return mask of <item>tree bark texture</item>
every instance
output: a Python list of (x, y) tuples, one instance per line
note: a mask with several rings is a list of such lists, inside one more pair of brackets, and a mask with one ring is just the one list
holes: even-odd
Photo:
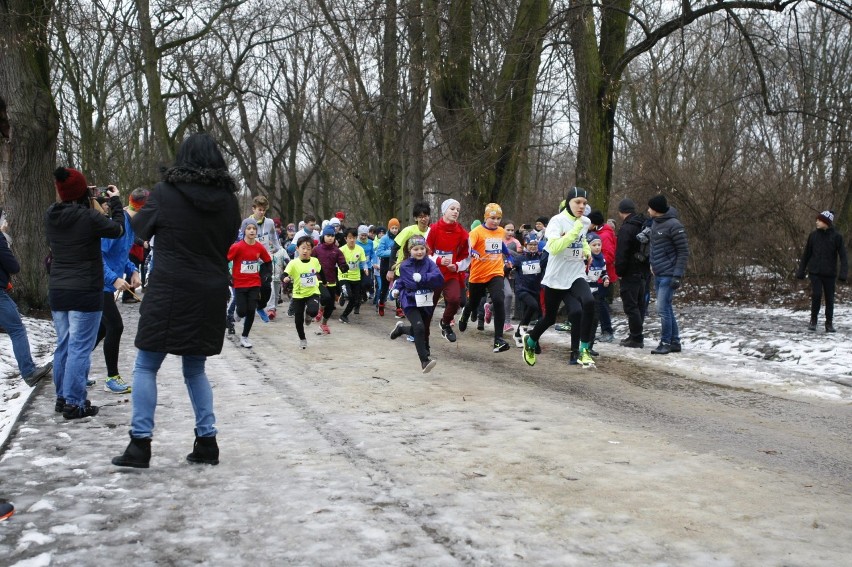
[(9, 158), (8, 177), (0, 195), (6, 209), (13, 241), (13, 249), (21, 264), (21, 272), (14, 280), (16, 298), (22, 311), (29, 307), (40, 308), (46, 307), (47, 287), (43, 261), (48, 252), (43, 219), (45, 209), (56, 199), (52, 173), (56, 165), (56, 144), (58, 129), (58, 116), (50, 88), (48, 27), (53, 7), (52, 1), (3, 0), (0, 4), (0, 97), (6, 101), (10, 129), (9, 138), (0, 142), (7, 144)]

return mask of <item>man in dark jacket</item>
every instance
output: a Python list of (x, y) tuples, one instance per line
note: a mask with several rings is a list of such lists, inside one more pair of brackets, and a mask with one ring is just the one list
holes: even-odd
[(634, 202), (626, 197), (619, 204), (619, 216), (623, 222), (618, 232), (615, 255), (615, 266), (620, 278), (620, 293), (629, 328), (629, 336), (620, 342), (621, 346), (632, 348), (644, 348), (642, 305), (644, 300), (650, 267), (649, 258), (640, 253), (641, 243), (636, 237), (644, 229), (645, 219), (642, 214), (637, 214)]
[[(797, 274), (797, 279), (804, 279), (807, 271), (811, 281), (812, 289), (811, 317), (808, 329), (815, 332), (823, 291), (825, 292), (825, 332), (835, 332), (833, 325), (833, 316), (835, 285), (835, 278), (842, 282), (847, 281), (848, 271), (847, 255), (842, 236), (833, 229), (834, 211), (826, 210), (816, 216), (816, 229), (810, 234), (802, 256)], [(841, 267), (838, 273), (838, 259)]]
[(648, 201), (648, 214), (653, 220), (651, 231), (650, 265), (655, 277), (656, 304), (662, 327), (660, 344), (652, 351), (652, 354), (665, 354), (682, 351), (678, 326), (672, 305), (674, 292), (679, 288), (686, 269), (689, 251), (685, 229), (677, 217), (677, 211), (669, 206), (664, 195), (657, 195)]
[(75, 419), (97, 415), (99, 409), (87, 400), (86, 384), (103, 307), (103, 265), (101, 249), (101, 238), (119, 238), (123, 233), (124, 213), (117, 188), (110, 186), (107, 190), (111, 218), (105, 215), (97, 208), (84, 176), (75, 169), (60, 167), (54, 173), (57, 194), (60, 201), (50, 206), (45, 213), (45, 231), (53, 257), (50, 270), (49, 300), (57, 341), (53, 367), (53, 375), (57, 393), (56, 412), (62, 411), (64, 419)]
[(35, 386), (51, 369), (52, 363), (37, 367), (34, 362), (31, 355), (27, 332), (14, 301), (8, 293), (12, 288), (10, 276), (19, 272), (20, 268), (19, 262), (12, 252), (5, 235), (5, 223), (3, 209), (0, 207), (0, 325), (8, 334), (12, 343), (12, 349), (22, 377), (28, 386)]

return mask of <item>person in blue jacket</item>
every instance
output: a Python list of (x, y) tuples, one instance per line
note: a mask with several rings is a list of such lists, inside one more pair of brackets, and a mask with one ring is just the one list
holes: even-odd
[(444, 286), (444, 279), (438, 267), (427, 255), (426, 239), (419, 235), (413, 235), (408, 239), (406, 256), (399, 268), (400, 276), (395, 279), (391, 293), (399, 298), (402, 309), (411, 324), (407, 325), (402, 321), (398, 321), (390, 334), (392, 340), (404, 335), (412, 335), (421, 364), (422, 373), (428, 373), (433, 369), (437, 361), (431, 358), (429, 343), (429, 329), (434, 309), (433, 294)]
[[(380, 273), (382, 278), (390, 270), (392, 249), (394, 245), (394, 240), (400, 229), (400, 222), (395, 218), (391, 218), (388, 223), (388, 229), (386, 234), (380, 239), (374, 254), (378, 257), (380, 265)], [(378, 312), (379, 316), (384, 316), (385, 304), (390, 287), (385, 280), (379, 293)]]
[(104, 278), (104, 299), (103, 312), (94, 348), (103, 340), (103, 350), (107, 372), (107, 377), (104, 388), (107, 393), (126, 394), (131, 392), (131, 386), (122, 379), (118, 369), (119, 347), (124, 328), (122, 318), (117, 306), (115, 295), (116, 291), (134, 290), (142, 284), (137, 266), (129, 259), (129, 252), (135, 241), (135, 234), (131, 225), (131, 219), (144, 204), (148, 196), (148, 191), (143, 188), (137, 188), (131, 193), (128, 206), (124, 208), (124, 234), (118, 238), (101, 238)]

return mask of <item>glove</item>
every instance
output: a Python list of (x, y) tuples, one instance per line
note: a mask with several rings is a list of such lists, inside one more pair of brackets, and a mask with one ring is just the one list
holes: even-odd
[(681, 286), (681, 278), (677, 277), (673, 277), (670, 284), (671, 289), (676, 290)]
[(422, 277), (420, 273), (417, 273), (415, 272), (412, 277), (412, 279), (416, 282), (420, 282), (422, 279)]
[(391, 291), (391, 296), (393, 299), (397, 299), (399, 295), (399, 290), (395, 288)]

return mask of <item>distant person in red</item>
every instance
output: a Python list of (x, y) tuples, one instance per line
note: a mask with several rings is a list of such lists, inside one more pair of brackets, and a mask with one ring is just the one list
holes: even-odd
[(261, 264), (271, 262), (271, 257), (265, 246), (257, 241), (258, 223), (252, 216), (243, 221), (241, 228), (244, 238), (230, 247), (227, 257), (232, 263), (232, 273), (236, 307), (235, 322), (244, 318), (242, 334), (240, 340), (240, 345), (245, 348), (253, 348), (248, 336), (250, 332), (261, 295)]

